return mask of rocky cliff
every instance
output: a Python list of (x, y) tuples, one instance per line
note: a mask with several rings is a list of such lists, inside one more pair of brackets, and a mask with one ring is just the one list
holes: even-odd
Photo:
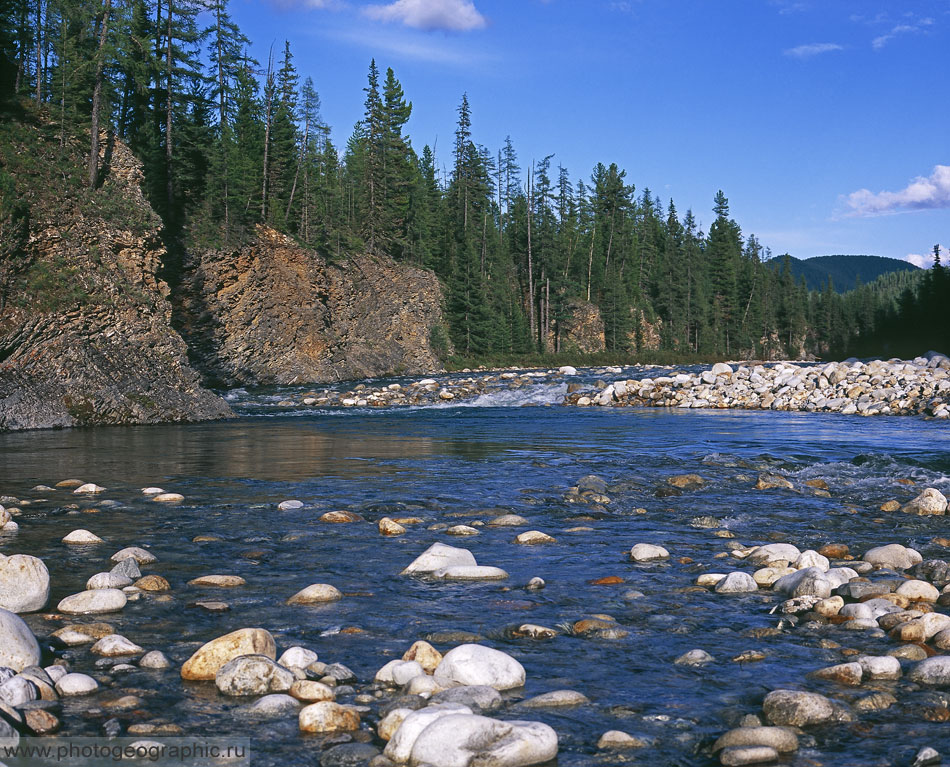
[(185, 258), (181, 285), (174, 298), (179, 329), (188, 343), (193, 363), (214, 385), (281, 384), (333, 381), (382, 375), (431, 373), (441, 366), (430, 345), (430, 334), (442, 321), (442, 293), (436, 276), (381, 256), (358, 255), (336, 265), (271, 229), (259, 226), (253, 240), (237, 250), (193, 253)]
[(104, 182), (94, 193), (85, 189), (81, 144), (67, 140), (62, 148), (57, 127), (45, 124), (41, 116), (26, 114), (5, 122), (0, 139), (0, 233), (3, 245), (0, 249), (0, 429), (26, 429), (98, 424), (133, 424), (214, 419), (233, 415), (224, 400), (202, 387), (198, 376), (188, 363), (184, 341), (172, 328), (168, 286), (158, 276), (164, 252), (159, 220), (141, 194), (142, 166), (121, 143), (103, 142)]

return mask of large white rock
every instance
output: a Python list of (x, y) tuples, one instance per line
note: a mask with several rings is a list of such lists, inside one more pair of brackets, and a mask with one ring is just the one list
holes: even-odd
[(59, 680), (55, 686), (57, 692), (62, 696), (73, 696), (89, 694), (98, 690), (98, 684), (94, 678), (85, 674), (77, 673), (68, 673)]
[(118, 634), (112, 634), (104, 637), (95, 642), (90, 649), (92, 653), (108, 657), (115, 657), (137, 655), (144, 652), (144, 648), (134, 643), (130, 640), (123, 636)]
[(402, 575), (433, 573), (442, 569), (460, 566), (477, 566), (474, 555), (467, 549), (449, 546), (441, 543), (434, 543), (402, 571)]
[(950, 655), (937, 655), (919, 662), (909, 673), (908, 677), (911, 681), (923, 684), (937, 686), (950, 686)]
[(313, 584), (299, 591), (287, 600), (287, 605), (300, 605), (324, 603), (337, 601), (342, 599), (342, 593), (335, 587), (329, 584), (317, 583), (319, 584)]
[(773, 590), (787, 595), (791, 597), (806, 596), (816, 596), (820, 598), (826, 598), (830, 596), (832, 588), (832, 584), (824, 575), (823, 571), (817, 567), (807, 567), (778, 579), (773, 585)]
[(444, 580), (468, 581), (483, 580), (503, 580), (508, 578), (508, 573), (501, 568), (489, 566), (468, 566), (462, 565), (443, 568), (432, 573), (433, 577)]
[(72, 614), (89, 614), (108, 613), (120, 611), (125, 607), (127, 600), (125, 593), (117, 589), (97, 589), (82, 592), (67, 597), (60, 601), (57, 608), (61, 612)]
[(865, 561), (877, 566), (902, 570), (922, 562), (922, 556), (915, 550), (899, 544), (891, 544), (873, 548), (866, 552), (863, 557)]
[(299, 668), (304, 669), (311, 664), (318, 660), (318, 654), (311, 650), (298, 646), (293, 646), (284, 652), (277, 661), (279, 665), (289, 668)]
[(829, 571), (830, 563), (828, 558), (813, 550), (807, 550), (802, 552), (792, 565), (796, 569), (802, 569), (810, 567), (816, 567), (823, 572)]
[(104, 542), (101, 538), (90, 531), (85, 529), (76, 529), (67, 534), (62, 540), (63, 543), (72, 545), (95, 544)]
[(717, 581), (714, 587), (715, 593), (749, 593), (758, 591), (758, 585), (752, 576), (747, 573), (740, 571), (733, 571)]
[(240, 696), (263, 695), (270, 693), (281, 693), (290, 690), (296, 678), (293, 672), (280, 666), (272, 659), (264, 655), (246, 655), (237, 657), (227, 663), (218, 670), (215, 677), (215, 683), (220, 693), (231, 696)]
[(934, 488), (926, 488), (916, 497), (902, 507), (901, 512), (923, 516), (936, 515), (944, 515), (948, 507), (948, 500), (940, 491)]
[(86, 590), (111, 589), (121, 589), (133, 584), (132, 579), (120, 574), (111, 572), (101, 572), (90, 577), (86, 584)]
[(638, 543), (633, 546), (630, 551), (630, 559), (637, 562), (666, 559), (670, 556), (668, 550), (661, 546), (644, 543)]
[(793, 545), (782, 543), (774, 543), (760, 546), (750, 553), (748, 557), (749, 561), (758, 564), (770, 564), (775, 562), (786, 561), (790, 563), (795, 562), (801, 554), (801, 551)]
[(477, 715), (456, 714), (440, 718), (425, 729), (414, 742), (409, 762), (410, 767), (431, 764), (442, 767), (526, 767), (550, 761), (558, 755), (558, 740), (556, 732), (548, 725), (538, 722), (516, 721), (501, 721)]
[(181, 678), (188, 680), (214, 680), (220, 667), (237, 657), (247, 655), (264, 655), (271, 659), (276, 658), (276, 645), (272, 635), (263, 628), (244, 628), (216, 638), (208, 642), (197, 650), (181, 667)]
[[(444, 703), (431, 705), (404, 715), (400, 724), (390, 738), (383, 754), (391, 760), (399, 764), (404, 764), (409, 761), (413, 747), (420, 734), (429, 726), (441, 718), (454, 715), (469, 715), (473, 713), (468, 707), (457, 704)], [(391, 729), (392, 722), (388, 722), (386, 729)]]
[(525, 670), (517, 660), (503, 652), (482, 645), (472, 644), (463, 644), (449, 651), (435, 670), (434, 677), (442, 683), (453, 682), (463, 685), (485, 685), (501, 690), (523, 687), (525, 680)]
[(8, 610), (18, 613), (30, 612), (42, 609), (49, 599), (50, 579), (48, 570), (41, 559), (27, 555), (15, 555), (8, 557), (0, 555), (0, 609)]

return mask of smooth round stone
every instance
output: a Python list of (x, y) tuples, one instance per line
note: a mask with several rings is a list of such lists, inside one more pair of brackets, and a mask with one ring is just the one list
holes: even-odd
[(440, 543), (435, 543), (428, 548), (407, 567), (402, 571), (401, 575), (423, 574), (432, 573), (447, 568), (459, 566), (473, 567), (477, 564), (474, 556), (469, 550), (450, 546)]
[(59, 680), (55, 686), (57, 692), (63, 697), (85, 695), (95, 692), (99, 686), (95, 679), (85, 674), (77, 673), (68, 673)]
[(162, 488), (156, 487), (146, 487), (141, 490), (142, 494), (147, 495), (157, 495), (161, 494), (165, 492)]
[(914, 644), (906, 644), (888, 651), (888, 655), (899, 659), (903, 659), (911, 661), (921, 661), (928, 657), (927, 651), (923, 648)]
[(98, 589), (78, 593), (67, 597), (60, 601), (57, 608), (60, 612), (70, 614), (95, 614), (116, 612), (122, 610), (127, 602), (127, 597), (123, 591), (116, 589)]
[(304, 707), (299, 713), (299, 729), (304, 732), (317, 733), (348, 731), (354, 731), (359, 729), (360, 721), (359, 713), (353, 708), (341, 705), (331, 701), (322, 701)]
[(473, 527), (466, 525), (454, 525), (445, 530), (445, 534), (456, 536), (471, 536), (478, 535), (479, 531)]
[(630, 551), (630, 559), (636, 562), (641, 562), (669, 558), (670, 554), (664, 547), (645, 543), (638, 543), (633, 546)]
[(463, 644), (449, 651), (444, 657), (435, 672), (434, 677), (442, 683), (453, 682), (463, 685), (485, 685), (500, 690), (514, 689), (523, 686), (525, 681), (525, 670), (519, 662), (505, 653), (482, 645), (472, 644)]
[(7, 557), (0, 554), (0, 609), (18, 613), (32, 612), (42, 609), (49, 599), (50, 581), (48, 569), (41, 559), (27, 555), (14, 555)]
[(105, 623), (94, 623), (92, 624), (70, 624), (53, 632), (51, 635), (67, 646), (75, 646), (92, 643), (101, 638), (114, 633), (113, 627)]
[(69, 671), (64, 666), (58, 665), (45, 666), (45, 670), (53, 684), (65, 675)]
[(134, 586), (140, 590), (154, 593), (159, 592), (165, 592), (170, 590), (170, 584), (164, 577), (156, 575), (147, 575), (135, 581)]
[(936, 686), (950, 686), (950, 655), (937, 655), (921, 661), (909, 672), (908, 677), (911, 681), (921, 684)]
[(133, 546), (122, 549), (110, 557), (112, 561), (118, 563), (125, 559), (133, 559), (138, 565), (155, 563), (157, 561), (157, 557), (151, 553), (142, 548)]
[(722, 594), (735, 593), (750, 593), (758, 591), (758, 585), (752, 577), (747, 573), (740, 571), (733, 571), (717, 582), (714, 588), (714, 592)]
[(426, 698), (430, 698), (435, 694), (445, 689), (444, 685), (429, 675), (424, 674), (412, 677), (403, 689), (404, 694), (409, 695), (417, 695)]
[(84, 480), (76, 479), (72, 478), (70, 479), (66, 479), (56, 483), (55, 487), (60, 488), (67, 489), (76, 488), (85, 484)]
[(829, 699), (821, 694), (790, 690), (776, 690), (767, 694), (763, 703), (763, 710), (768, 721), (774, 725), (798, 727), (825, 723), (835, 718), (835, 708)]
[(342, 593), (334, 586), (327, 584), (312, 584), (298, 592), (287, 600), (287, 605), (302, 605), (333, 602), (342, 599)]
[(406, 533), (406, 527), (394, 521), (388, 517), (382, 517), (378, 523), (378, 529), (381, 535), (386, 536), (398, 536)]
[(188, 585), (195, 586), (203, 586), (225, 588), (231, 588), (246, 585), (245, 579), (239, 576), (233, 575), (206, 575), (188, 581)]
[(769, 566), (771, 567), (761, 568), (753, 573), (753, 579), (761, 588), (769, 588), (773, 586), (776, 581), (785, 576), (796, 572), (795, 568), (787, 567)]
[(494, 518), (488, 522), (488, 525), (494, 527), (511, 527), (524, 526), (529, 524), (529, 520), (519, 515), (513, 514), (505, 514)]
[(714, 657), (707, 652), (701, 649), (694, 649), (676, 658), (674, 662), (676, 665), (697, 666), (701, 666), (715, 661)]
[(910, 580), (901, 584), (897, 589), (895, 593), (904, 596), (913, 601), (917, 601), (936, 602), (940, 595), (939, 590), (934, 586), (926, 581), (918, 580)]
[(715, 587), (718, 583), (726, 577), (726, 574), (722, 573), (702, 573), (695, 579), (695, 585), (702, 587), (709, 588)]
[(415, 661), (419, 663), (426, 673), (430, 674), (434, 672), (443, 659), (443, 655), (434, 647), (430, 643), (423, 640), (417, 640), (403, 655), (401, 660), (408, 661)]
[(803, 569), (809, 567), (816, 567), (824, 572), (830, 570), (830, 561), (824, 556), (813, 550), (807, 550), (802, 552), (792, 565), (796, 569)]
[(277, 507), (280, 510), (295, 510), (303, 508), (304, 504), (298, 500), (286, 500), (279, 503)]
[(219, 637), (207, 643), (197, 650), (182, 666), (181, 675), (184, 680), (214, 680), (219, 669), (234, 658), (245, 655), (263, 655), (271, 659), (276, 658), (276, 645), (272, 635), (266, 630), (259, 628), (244, 628)]
[(871, 564), (884, 568), (890, 568), (898, 570), (904, 570), (922, 562), (922, 556), (915, 550), (899, 544), (889, 544), (887, 545), (873, 548), (864, 553), (863, 560)]
[(296, 668), (305, 669), (310, 665), (318, 660), (318, 654), (311, 650), (299, 646), (295, 646), (288, 649), (282, 654), (278, 660), (278, 664), (287, 668)]
[(170, 668), (172, 664), (162, 651), (154, 650), (147, 653), (139, 660), (138, 664), (140, 668), (144, 668), (152, 670), (162, 670)]
[(116, 573), (108, 572), (101, 572), (90, 577), (86, 584), (86, 590), (119, 589), (132, 585), (132, 579)]
[(13, 708), (19, 708), (32, 701), (40, 699), (40, 693), (36, 684), (31, 680), (23, 676), (15, 676), (0, 684), (0, 701)]
[(768, 746), (782, 753), (789, 753), (798, 750), (799, 746), (798, 737), (793, 728), (779, 727), (750, 726), (741, 727), (728, 731), (717, 740), (713, 747), (713, 751), (718, 751), (725, 748), (755, 746)]
[(742, 746), (738, 747), (731, 747), (723, 749), (720, 754), (720, 761), (723, 767), (741, 767), (745, 765), (761, 764), (776, 761), (779, 757), (779, 752), (775, 749), (768, 746)]
[(857, 661), (862, 667), (864, 674), (864, 678), (872, 680), (895, 680), (900, 678), (902, 674), (900, 663), (896, 657), (890, 656), (871, 656), (865, 655), (858, 657)]
[(549, 708), (563, 708), (589, 704), (590, 700), (586, 696), (579, 692), (570, 690), (558, 690), (538, 695), (521, 702), (517, 705), (522, 708), (536, 709)]
[(335, 693), (334, 688), (320, 682), (309, 680), (298, 680), (293, 683), (288, 693), (297, 700), (309, 703), (324, 701), (331, 701), (335, 699)]
[(161, 503), (179, 503), (184, 501), (184, 496), (177, 493), (161, 493), (153, 496), (151, 500)]
[(74, 494), (97, 494), (105, 491), (106, 488), (99, 486), (94, 483), (86, 483), (76, 487), (73, 491)]
[(409, 713), (404, 716), (401, 723), (392, 735), (384, 751), (386, 757), (398, 763), (404, 763), (409, 761), (416, 741), (423, 731), (440, 719), (455, 715), (472, 715), (471, 710), (464, 706), (456, 704), (443, 703), (431, 705)]
[(646, 742), (625, 732), (617, 730), (611, 730), (604, 733), (598, 740), (597, 747), (603, 750), (619, 750), (641, 748), (648, 745)]
[(285, 692), (289, 691), (296, 680), (292, 672), (278, 665), (273, 659), (263, 655), (246, 655), (237, 657), (227, 663), (218, 670), (215, 677), (215, 685), (222, 694), (232, 696), (246, 696)]
[(849, 686), (857, 686), (861, 684), (863, 677), (863, 666), (859, 663), (853, 662), (835, 665), (815, 671), (810, 675), (816, 678), (830, 681)]
[(444, 568), (433, 573), (434, 577), (444, 580), (472, 581), (483, 580), (503, 580), (508, 578), (508, 573), (501, 568), (489, 566), (479, 566), (455, 566)]
[(795, 562), (801, 554), (801, 551), (794, 545), (783, 543), (774, 543), (757, 547), (749, 554), (748, 559), (752, 562), (766, 565), (779, 562)]
[(377, 727), (377, 733), (380, 738), (385, 741), (390, 741), (405, 719), (413, 712), (413, 709), (405, 708), (396, 708), (387, 712), (380, 721)]
[(557, 539), (540, 531), (532, 530), (519, 534), (514, 540), (515, 544), (528, 545), (533, 545), (549, 543), (555, 543)]
[(472, 714), (454, 714), (438, 719), (423, 730), (412, 745), (410, 765), (436, 764), (440, 767), (469, 767), (474, 763), (504, 767), (518, 767), (541, 764), (554, 759), (558, 752), (558, 736), (550, 726), (539, 722), (502, 721)]
[(773, 590), (787, 595), (791, 597), (808, 596), (816, 596), (820, 598), (830, 597), (833, 586), (831, 581), (825, 577), (824, 571), (817, 567), (808, 567), (779, 578), (773, 585)]
[(262, 718), (277, 718), (285, 716), (296, 715), (301, 707), (301, 703), (289, 695), (281, 693), (276, 693), (263, 696), (247, 708), (244, 713), (251, 716)]
[(916, 497), (900, 508), (902, 512), (921, 516), (942, 515), (946, 513), (948, 506), (948, 500), (940, 491), (934, 488), (926, 488)]
[(125, 637), (118, 634), (112, 634), (98, 640), (91, 648), (92, 653), (106, 657), (117, 657), (141, 654), (145, 649), (132, 642)]
[(328, 523), (341, 524), (364, 521), (360, 515), (347, 511), (329, 511), (319, 517), (320, 521)]
[(86, 529), (78, 529), (72, 531), (63, 538), (62, 542), (66, 544), (74, 545), (95, 544), (102, 543), (103, 539)]

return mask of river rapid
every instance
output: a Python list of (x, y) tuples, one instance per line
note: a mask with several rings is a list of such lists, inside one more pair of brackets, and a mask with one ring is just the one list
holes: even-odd
[[(159, 558), (142, 572), (162, 575), (172, 586), (166, 595), (145, 594), (118, 613), (96, 617), (147, 650), (162, 650), (174, 664), (167, 672), (139, 669), (114, 672), (85, 646), (55, 650), (75, 669), (101, 678), (100, 694), (63, 701), (63, 735), (102, 735), (105, 722), (177, 724), (184, 733), (250, 736), (255, 765), (317, 764), (321, 751), (354, 736), (303, 736), (294, 715), (259, 723), (246, 719), (248, 700), (220, 695), (211, 682), (182, 682), (177, 668), (205, 641), (243, 627), (266, 627), (282, 651), (297, 644), (318, 652), (321, 661), (345, 664), (357, 677), (338, 691), (338, 702), (366, 702), (376, 671), (421, 638), (445, 652), (469, 635), (516, 658), (527, 669), (524, 689), (507, 693), (499, 718), (539, 720), (557, 730), (560, 765), (713, 765), (712, 743), (747, 715), (761, 715), (763, 696), (777, 688), (814, 690), (848, 705), (872, 690), (888, 691), (898, 700), (886, 710), (861, 713), (854, 721), (807, 727), (787, 765), (908, 765), (922, 746), (950, 749), (948, 695), (900, 680), (848, 687), (806, 676), (859, 652), (882, 656), (899, 645), (880, 631), (852, 631), (831, 623), (794, 624), (769, 611), (785, 598), (770, 591), (723, 595), (694, 585), (702, 573), (756, 569), (727, 553), (734, 548), (785, 541), (805, 550), (842, 542), (857, 557), (871, 547), (895, 542), (917, 549), (925, 559), (947, 559), (948, 519), (880, 511), (886, 501), (905, 503), (926, 487), (950, 491), (950, 433), (942, 422), (915, 417), (876, 417), (763, 411), (571, 408), (559, 406), (567, 386), (542, 381), (537, 387), (429, 407), (323, 409), (294, 407), (301, 389), (231, 392), (239, 420), (199, 424), (0, 434), (0, 494), (21, 499), (18, 533), (0, 536), (0, 554), (28, 553), (46, 561), (53, 586), (48, 611), (101, 570), (120, 547), (143, 546)], [(471, 549), (479, 564), (504, 568), (508, 580), (457, 584), (400, 576), (400, 571), (435, 541)], [(579, 691), (590, 703), (565, 709), (520, 709), (520, 700), (562, 688)], [(340, 601), (318, 606), (290, 606), (285, 599), (312, 583), (331, 583), (345, 595)], [(617, 753), (596, 748), (607, 730), (622, 730), (641, 740), (641, 748)], [(23, 616), (40, 639), (75, 619), (43, 612)], [(189, 580), (212, 573), (238, 574), (247, 585), (228, 590), (187, 585)], [(608, 636), (576, 632), (577, 620), (606, 614), (623, 629)], [(32, 490), (74, 477), (108, 488), (96, 496), (75, 496), (69, 489)], [(364, 711), (362, 739), (384, 746), (369, 730), (395, 692), (386, 692)], [(670, 559), (633, 563), (628, 551), (637, 542), (663, 545)], [(402, 536), (383, 537), (376, 527), (380, 517), (419, 518)], [(590, 474), (606, 481), (605, 497), (580, 497), (569, 489)], [(91, 530), (106, 543), (71, 547), (59, 541), (76, 527)], [(154, 485), (186, 497), (179, 504), (156, 504), (140, 491)], [(519, 638), (515, 629), (526, 622), (556, 629), (553, 639)], [(512, 542), (524, 530), (540, 530), (557, 541), (530, 547)], [(364, 521), (333, 525), (318, 518), (334, 509), (356, 512)], [(113, 711), (107, 702), (130, 691), (143, 701), (133, 710)], [(714, 658), (703, 666), (678, 665), (673, 660), (697, 648)], [(755, 489), (761, 473), (783, 475), (793, 488)], [(520, 514), (528, 525), (499, 528), (488, 523), (501, 514)], [(668, 479), (697, 473), (705, 484), (678, 490)], [(215, 613), (194, 605), (203, 600), (225, 601), (231, 609)], [(450, 536), (448, 526), (471, 525), (478, 535)], [(276, 505), (291, 498), (304, 502), (303, 509), (279, 510)], [(535, 576), (547, 583), (541, 591), (523, 588)], [(828, 491), (804, 484), (823, 479)]]

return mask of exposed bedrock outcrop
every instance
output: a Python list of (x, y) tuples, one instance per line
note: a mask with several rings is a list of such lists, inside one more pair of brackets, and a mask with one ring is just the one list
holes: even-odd
[(193, 253), (186, 257), (180, 292), (175, 297), (179, 329), (189, 344), (192, 362), (214, 385), (283, 384), (333, 381), (383, 375), (433, 373), (441, 366), (429, 343), (433, 329), (442, 323), (442, 294), (436, 275), (380, 256), (357, 255), (335, 264), (274, 230), (260, 226), (253, 240), (237, 250)]

